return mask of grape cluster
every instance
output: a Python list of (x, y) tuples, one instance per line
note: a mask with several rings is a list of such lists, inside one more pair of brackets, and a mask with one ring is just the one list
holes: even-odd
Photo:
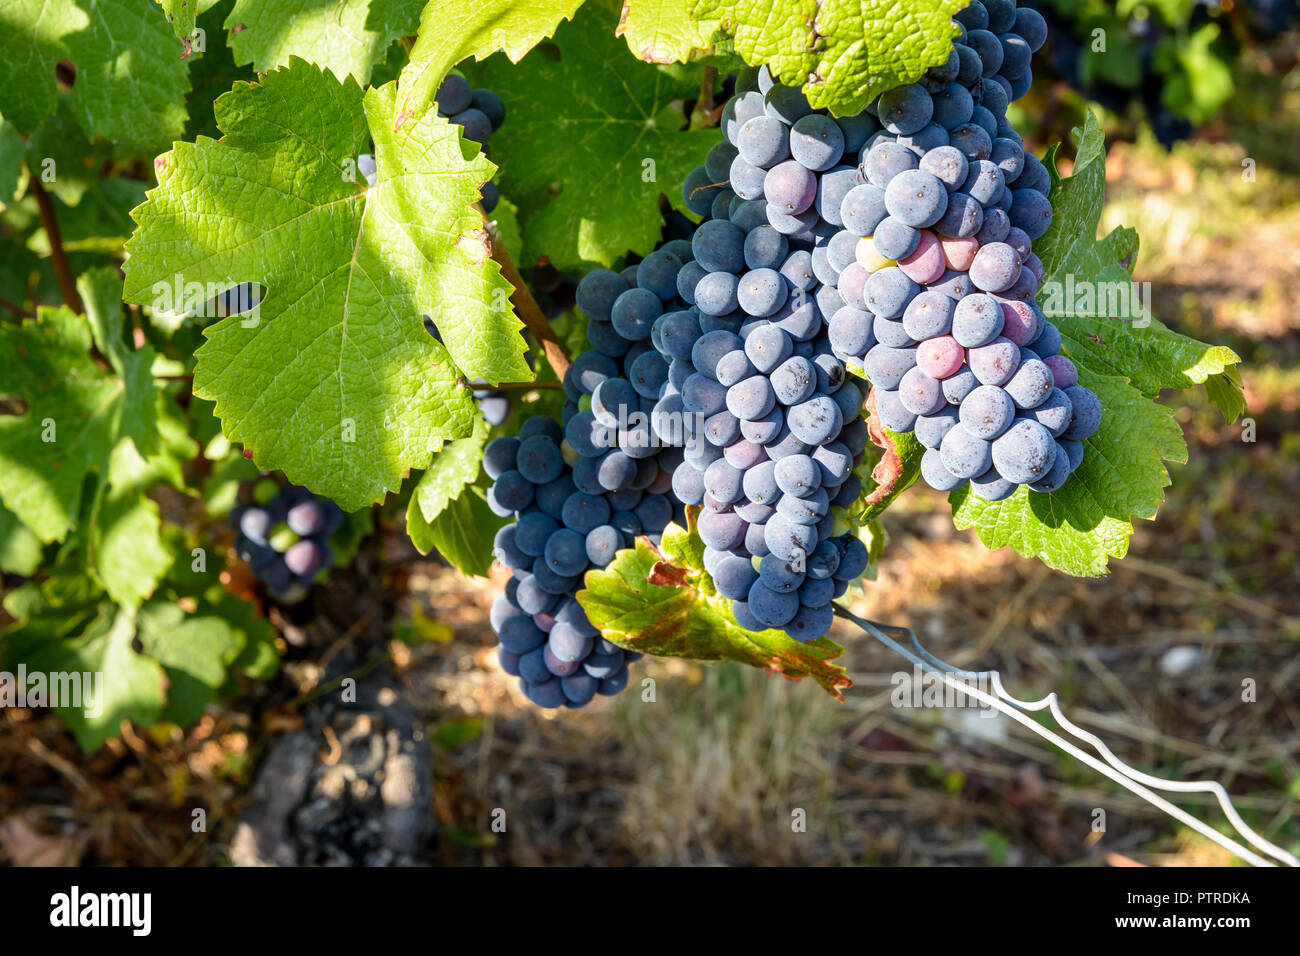
[[(866, 569), (866, 547), (846, 530), (836, 510), (855, 502), (862, 488), (854, 469), (863, 461), (868, 435), (861, 413), (864, 396), (833, 349), (822, 317), (840, 305), (838, 293), (818, 269), (818, 258), (839, 227), (819, 214), (819, 174), (836, 169), (846, 151), (856, 154), (870, 130), (866, 121), (839, 121), (810, 109), (801, 92), (775, 83), (765, 68), (743, 71), (721, 116), (726, 137), (684, 181), (683, 197), (690, 208), (705, 218), (671, 266), (682, 307), (639, 317), (669, 370), (652, 418), (657, 435), (684, 446), (684, 465), (674, 471), (673, 494), (684, 504), (703, 506), (697, 526), (705, 547), (705, 564), (720, 594), (731, 600), (736, 621), (748, 629), (782, 628), (796, 640), (815, 640), (830, 630), (833, 602)], [(637, 311), (633, 292), (613, 303), (614, 319)]]
[(335, 557), (327, 539), (342, 525), (343, 512), (334, 502), (314, 495), (306, 489), (266, 477), (256, 482), (245, 500), (232, 512), (231, 522), (236, 532), (235, 552), (265, 584), (273, 596), (287, 602), (301, 599), (317, 577), (333, 563)]
[(1060, 352), (1061, 336), (1034, 302), (1044, 271), (1031, 246), (1051, 225), (1050, 175), (1006, 121), (1006, 107), (1028, 89), (1030, 56), (1046, 39), (1046, 24), (1038, 13), (1008, 0), (976, 0), (955, 16), (963, 29), (946, 64), (928, 71), (919, 82), (886, 92), (869, 107), (870, 129), (857, 167), (828, 170), (818, 188), (824, 215), (839, 219), (816, 264), (844, 302), (828, 318), (829, 338), (837, 357), (861, 365), (874, 390), (876, 416), (894, 432), (914, 431), (923, 445), (922, 476), (934, 489), (953, 490), (970, 482), (973, 493), (991, 502), (1007, 498), (1023, 483), (1039, 493), (1059, 489), (1083, 458), (1083, 441), (1097, 429), (1102, 409), (1096, 396), (1078, 384), (1077, 368)]
[[(577, 356), (564, 376), (563, 426), (546, 416), (526, 419), (517, 436), (496, 437), (485, 449), (484, 468), (493, 482), (487, 500), (495, 513), (516, 519), (499, 531), (494, 544), (495, 556), (514, 573), (503, 594), (494, 604), (490, 620), (499, 639), (498, 658), (506, 672), (519, 677), (524, 695), (542, 707), (583, 707), (597, 694), (616, 695), (628, 682), (627, 665), (641, 657), (601, 638), (574, 596), (588, 568), (607, 566), (619, 550), (631, 547), (641, 534), (658, 544), (663, 528), (674, 520), (684, 523), (684, 510), (668, 496), (680, 451), (655, 441), (648, 418), (667, 367), (638, 329), (611, 320), (608, 303), (630, 289), (629, 278), (601, 269), (580, 282), (576, 295), (591, 317), (587, 331), (590, 349)], [(666, 286), (655, 281), (656, 252), (644, 260), (637, 290), (669, 292)]]

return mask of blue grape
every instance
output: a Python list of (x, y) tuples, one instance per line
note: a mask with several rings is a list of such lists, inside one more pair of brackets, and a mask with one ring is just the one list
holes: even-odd
[(791, 432), (801, 441), (810, 445), (820, 445), (834, 438), (839, 432), (843, 422), (839, 407), (830, 396), (815, 396), (809, 400), (795, 405), (787, 412), (787, 424)]
[(1057, 447), (1052, 435), (1045, 427), (1029, 419), (1018, 419), (1007, 432), (992, 443), (992, 463), (1003, 478), (1017, 484), (1028, 484), (1046, 476), (1054, 463)]
[(779, 120), (762, 114), (749, 120), (740, 127), (735, 140), (735, 144), (741, 157), (754, 166), (768, 169), (791, 156), (790, 129)]
[(877, 115), (883, 127), (891, 133), (905, 135), (917, 132), (927, 124), (933, 114), (933, 102), (930, 95), (918, 84), (906, 84), (882, 94), (877, 103)]
[(723, 558), (716, 566), (712, 575), (714, 584), (718, 591), (723, 597), (733, 600), (746, 600), (751, 588), (759, 577), (749, 560), (730, 555)]
[[(754, 330), (744, 342), (743, 351), (758, 373), (769, 374), (779, 365), (790, 357), (793, 347), (789, 336), (777, 325), (764, 325)], [(753, 420), (766, 412), (748, 419)]]
[(749, 612), (765, 627), (781, 627), (793, 619), (799, 608), (798, 594), (775, 591), (759, 580), (751, 586), (746, 602)]
[(652, 292), (665, 301), (670, 301), (675, 298), (677, 293), (676, 282), (677, 275), (682, 267), (682, 263), (677, 256), (662, 250), (648, 254), (637, 266), (637, 285)]
[(795, 122), (789, 132), (789, 150), (794, 159), (810, 170), (820, 172), (831, 169), (843, 156), (845, 148), (845, 138), (841, 127), (830, 117), (817, 114), (809, 114)]
[(948, 203), (948, 193), (943, 182), (933, 175), (917, 168), (899, 173), (889, 183), (885, 192), (885, 204), (890, 216), (914, 228), (925, 228), (938, 222), (946, 210)]
[(750, 271), (740, 280), (737, 294), (740, 307), (749, 315), (762, 317), (771, 315), (777, 311), (786, 299), (787, 287), (780, 274), (770, 268), (755, 268)]

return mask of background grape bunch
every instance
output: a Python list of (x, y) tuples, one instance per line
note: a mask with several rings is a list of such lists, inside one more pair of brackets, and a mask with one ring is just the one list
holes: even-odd
[(300, 600), (318, 577), (334, 563), (334, 554), (328, 539), (342, 524), (343, 512), (334, 502), (314, 495), (306, 489), (267, 476), (240, 491), (245, 498), (231, 514), (231, 523), (236, 531), (235, 552), (265, 584), (271, 595), (284, 602)]
[[(1169, 149), (1220, 114), (1238, 95), (1232, 66), (1246, 52), (1267, 60), (1273, 51), (1282, 63), (1292, 56), (1285, 43), (1275, 45), (1273, 41), (1287, 31), (1300, 27), (1300, 4), (1295, 0), (1249, 0), (1243, 4), (1226, 0), (1198, 0), (1174, 4), (1112, 0), (1080, 3), (1075, 0), (1046, 0), (1040, 6), (1053, 34), (1044, 62), (1048, 73), (1122, 118), (1136, 105), (1146, 117), (1156, 140)], [(1094, 49), (1099, 29), (1108, 43), (1104, 52)]]

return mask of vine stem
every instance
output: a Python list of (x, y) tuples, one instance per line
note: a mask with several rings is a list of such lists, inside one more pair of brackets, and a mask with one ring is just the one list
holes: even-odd
[(717, 71), (715, 66), (706, 66), (701, 83), (700, 107), (703, 112), (711, 114), (714, 109), (714, 86), (716, 82)]
[(563, 384), (557, 380), (548, 379), (529, 382), (518, 382), (500, 383), (493, 385), (477, 385), (473, 383), (467, 383), (474, 387), (490, 391), (527, 391), (536, 389), (563, 390)]
[(29, 313), (20, 306), (0, 296), (0, 307), (4, 308), (13, 313), (18, 317), (24, 319), (32, 317)]
[(51, 247), (52, 265), (65, 305), (75, 313), (82, 314), (86, 311), (76, 287), (76, 281), (65, 252), (61, 234), (52, 200), (41, 184), (39, 177), (33, 176), (30, 180), (31, 189), (39, 208), (41, 219)]
[[(502, 273), (511, 284), (514, 290), (510, 298), (528, 330), (543, 347), (547, 360), (558, 377), (562, 379), (570, 365), (570, 359), (564, 347), (558, 340), (544, 314), (536, 302), (502, 242), (494, 240), (492, 244), (492, 257), (500, 265)], [(544, 387), (537, 383), (529, 383), (534, 387)]]

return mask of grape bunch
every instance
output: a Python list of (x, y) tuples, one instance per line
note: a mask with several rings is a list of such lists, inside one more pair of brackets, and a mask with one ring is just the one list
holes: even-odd
[[(607, 320), (599, 304), (630, 290), (628, 278), (602, 269), (579, 283), (577, 299), (592, 310), (587, 332), (590, 349), (576, 357), (562, 380), (566, 398), (561, 424), (542, 416), (526, 419), (517, 436), (497, 437), (485, 448), (484, 469), (493, 481), (487, 502), (496, 514), (515, 518), (498, 532), (493, 546), (497, 558), (514, 574), (493, 606), (490, 619), (499, 641), (498, 657), (504, 671), (519, 678), (524, 695), (539, 706), (580, 708), (599, 695), (615, 695), (628, 684), (627, 665), (641, 658), (605, 640), (590, 623), (575, 596), (589, 567), (603, 567), (642, 534), (657, 543), (666, 524), (684, 521), (684, 510), (667, 496), (680, 452), (654, 441), (648, 417), (666, 374), (666, 365), (637, 329)], [(655, 279), (656, 252), (636, 267), (644, 285), (635, 286), (656, 297), (669, 287)]]
[(846, 134), (855, 153), (869, 132), (867, 122), (837, 120), (812, 111), (799, 91), (773, 83), (767, 69), (743, 71), (721, 116), (726, 137), (686, 179), (682, 194), (689, 208), (705, 217), (688, 243), (668, 250), (681, 307), (643, 312), (635, 290), (621, 294), (611, 307), (614, 323), (629, 316), (645, 327), (669, 371), (651, 420), (661, 440), (683, 446), (683, 466), (674, 470), (673, 492), (681, 503), (702, 506), (697, 528), (705, 546), (705, 565), (721, 595), (731, 600), (736, 621), (748, 629), (780, 628), (799, 641), (815, 640), (828, 632), (833, 619), (832, 603), (865, 569), (869, 558), (862, 542), (846, 532), (839, 510), (856, 501), (863, 485), (853, 470), (863, 462), (868, 435), (862, 415), (863, 394), (833, 351), (822, 316), (840, 305), (837, 291), (817, 271), (818, 250), (839, 230), (816, 212), (818, 170), (833, 169), (844, 153)]
[(871, 105), (877, 130), (865, 142), (855, 185), (842, 194), (838, 208), (841, 230), (827, 241), (825, 266), (834, 272), (843, 306), (829, 317), (830, 340), (838, 357), (860, 363), (875, 391), (876, 413), (884, 427), (896, 432), (914, 431), (923, 445), (922, 476), (934, 489), (951, 490), (970, 483), (973, 494), (990, 501), (1005, 499), (1023, 483), (1036, 493), (1058, 490), (1083, 459), (1083, 441), (1097, 429), (1102, 409), (1095, 395), (1078, 384), (1077, 368), (1060, 352), (1061, 336), (1034, 302), (1044, 271), (1031, 246), (1051, 225), (1050, 175), (1006, 121), (1006, 107), (1029, 88), (1030, 55), (1047, 39), (1042, 16), (1009, 0), (977, 0), (955, 15), (963, 30), (946, 65), (929, 70), (920, 81), (887, 92)]
[(304, 488), (265, 477), (253, 484), (246, 501), (241, 502), (232, 513), (231, 522), (236, 532), (235, 550), (275, 598), (287, 602), (300, 600), (320, 574), (333, 564), (334, 554), (328, 542), (330, 537), (342, 524), (343, 512), (333, 501), (315, 496)]

